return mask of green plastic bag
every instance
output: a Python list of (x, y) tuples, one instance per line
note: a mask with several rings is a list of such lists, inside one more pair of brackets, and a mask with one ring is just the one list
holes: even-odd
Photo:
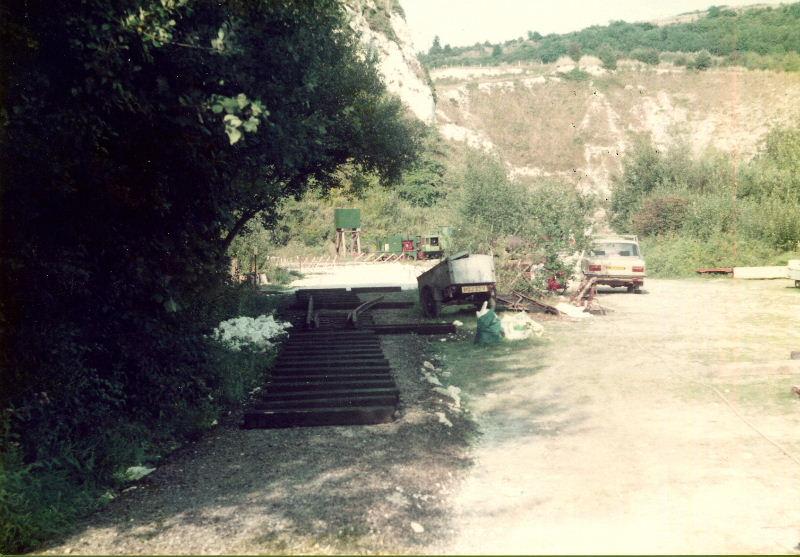
[(475, 343), (480, 344), (495, 344), (501, 342), (503, 334), (501, 321), (493, 310), (488, 310), (477, 318), (477, 330), (475, 339)]

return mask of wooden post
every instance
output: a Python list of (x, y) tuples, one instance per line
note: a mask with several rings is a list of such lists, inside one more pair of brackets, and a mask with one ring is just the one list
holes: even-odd
[(344, 232), (343, 229), (336, 228), (336, 234), (335, 247), (337, 255), (342, 255), (346, 252)]
[(253, 247), (253, 255), (251, 264), (252, 270), (252, 282), (253, 288), (256, 288), (258, 284), (258, 252), (257, 247)]

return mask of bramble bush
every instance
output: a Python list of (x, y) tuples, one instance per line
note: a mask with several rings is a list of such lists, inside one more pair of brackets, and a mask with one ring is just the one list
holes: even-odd
[(680, 229), (684, 222), (689, 201), (682, 197), (671, 195), (660, 197), (651, 196), (645, 199), (638, 210), (631, 218), (631, 227), (634, 233), (643, 236), (662, 234)]

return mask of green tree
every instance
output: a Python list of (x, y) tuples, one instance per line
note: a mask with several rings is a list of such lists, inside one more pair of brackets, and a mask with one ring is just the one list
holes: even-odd
[[(542, 182), (529, 187), (508, 179), (504, 165), (492, 156), (472, 150), (455, 178), (452, 205), (455, 212), (452, 218), (457, 230), (458, 248), (502, 254), (511, 243), (518, 256), (544, 264), (550, 272), (562, 271), (569, 276), (572, 271), (563, 264), (558, 255), (584, 249), (589, 243), (585, 233), (589, 225), (589, 217), (594, 206), (592, 200), (579, 194), (572, 185), (555, 182)], [(500, 282), (514, 278), (505, 276)]]
[(443, 145), (442, 139), (435, 130), (429, 130), (422, 145), (419, 158), (403, 175), (399, 183), (395, 188), (399, 197), (416, 207), (432, 207), (444, 198), (447, 192), (445, 185), (445, 176), (446, 170), (445, 163), (446, 155)]
[(608, 70), (615, 70), (617, 67), (617, 62), (619, 55), (619, 53), (613, 50), (608, 44), (603, 44), (598, 50), (597, 54), (601, 61), (604, 68)]
[[(2, 101), (0, 147), (1, 188), (0, 255), (5, 267), (0, 280), (0, 427), (9, 418), (23, 467), (36, 464), (30, 474), (62, 473), (78, 493), (89, 479), (102, 485), (120, 463), (111, 442), (114, 426), (178, 436), (209, 423), (217, 408), (208, 398), (222, 382), (204, 338), (219, 316), (214, 303), (226, 285), (227, 247), (255, 214), (273, 223), (279, 200), (302, 193), (311, 184), (323, 190), (336, 185), (336, 172), (344, 162), (394, 182), (415, 159), (419, 131), (396, 98), (388, 97), (371, 58), (363, 53), (342, 4), (336, 0), (230, 2), (137, 0), (77, 3), (67, 1), (3, 0)], [(29, 534), (0, 540), (0, 551), (21, 551), (45, 524), (40, 522), (28, 528)], [(4, 506), (28, 497), (17, 493), (0, 498), (0, 516), (31, 516)], [(69, 512), (70, 500), (63, 499), (53, 513)]]
[(617, 229), (623, 231), (628, 228), (632, 214), (637, 210), (643, 198), (663, 182), (665, 173), (662, 156), (652, 143), (640, 138), (636, 142), (633, 148), (623, 161), (623, 172), (614, 182), (612, 189), (611, 204), (611, 223)]
[(698, 52), (693, 61), (691, 65), (692, 68), (702, 71), (708, 69), (712, 64), (712, 60), (710, 54), (707, 50), (703, 50)]
[(579, 62), (582, 55), (582, 49), (580, 43), (574, 42), (570, 42), (567, 48), (567, 53), (570, 58), (577, 63)]
[(565, 55), (567, 50), (563, 40), (558, 39), (554, 39), (549, 36), (548, 35), (536, 51), (542, 63), (551, 63), (556, 61), (561, 56)]
[(439, 36), (438, 35), (434, 37), (433, 42), (428, 52), (429, 55), (434, 56), (442, 53), (442, 49)]

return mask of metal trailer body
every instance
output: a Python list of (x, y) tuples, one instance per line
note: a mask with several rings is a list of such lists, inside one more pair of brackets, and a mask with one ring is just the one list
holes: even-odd
[(800, 260), (788, 260), (788, 274), (790, 279), (794, 280), (795, 287), (800, 288)]
[(496, 280), (493, 256), (460, 252), (444, 259), (439, 263), (417, 277), (421, 305), (425, 314), (430, 317), (438, 317), (442, 304), (457, 303), (473, 303), (478, 307), (485, 301), (489, 302), (489, 307), (494, 308), (496, 296)]

